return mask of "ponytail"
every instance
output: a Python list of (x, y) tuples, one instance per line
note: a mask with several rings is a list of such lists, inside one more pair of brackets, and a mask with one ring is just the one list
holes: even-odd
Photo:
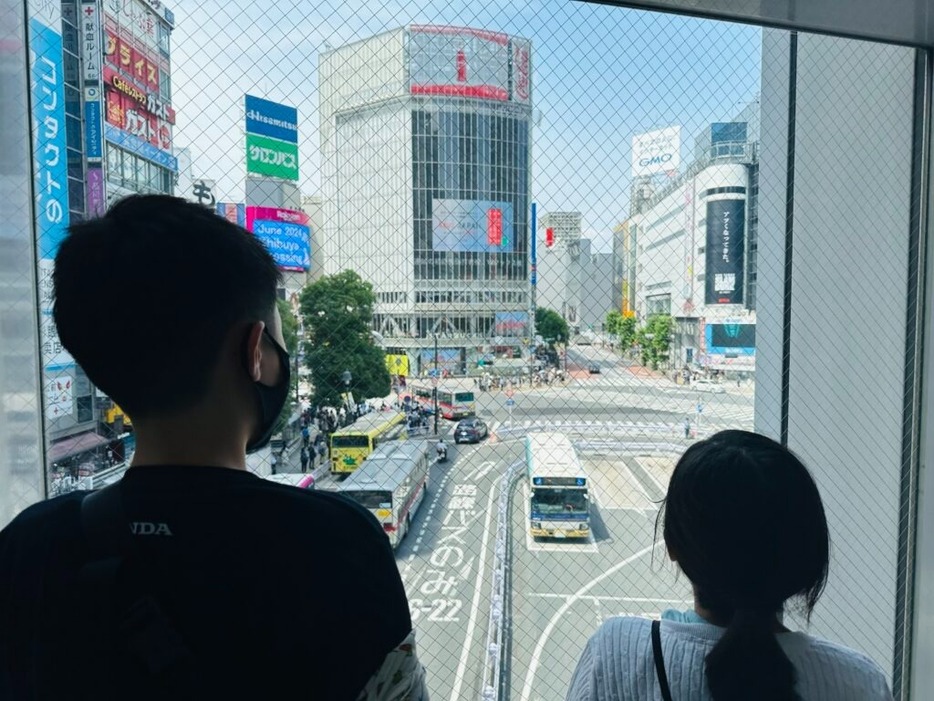
[(721, 639), (706, 657), (705, 668), (708, 687), (715, 701), (746, 701), (751, 698), (760, 701), (801, 701), (794, 689), (796, 676), (793, 665), (778, 643), (774, 630), (775, 611), (762, 609), (737, 609)]

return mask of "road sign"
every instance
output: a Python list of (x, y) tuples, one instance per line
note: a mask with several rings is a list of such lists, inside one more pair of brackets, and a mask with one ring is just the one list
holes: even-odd
[(509, 387), (510, 388), (507, 388), (505, 393), (507, 397), (508, 398), (512, 398), (514, 394), (514, 392), (513, 388)]
[(702, 403), (698, 403), (696, 406), (696, 413), (701, 414), (703, 411), (703, 407)]
[(505, 403), (507, 407), (511, 407), (515, 405), (515, 400), (511, 398), (508, 398)]

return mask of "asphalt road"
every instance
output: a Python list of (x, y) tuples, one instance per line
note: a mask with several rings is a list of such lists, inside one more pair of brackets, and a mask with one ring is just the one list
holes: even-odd
[[(560, 430), (573, 440), (593, 485), (593, 537), (588, 543), (537, 541), (528, 536), (528, 489), (525, 479), (516, 483), (509, 523), (512, 558), (506, 609), (509, 623), (503, 672), (508, 699), (530, 701), (563, 699), (576, 662), (588, 638), (605, 618), (617, 615), (656, 615), (667, 607), (689, 608), (689, 591), (682, 576), (680, 580), (661, 549), (653, 548), (654, 518), (676, 458), (692, 440), (684, 438), (683, 421), (688, 416), (695, 432), (698, 403), (702, 404), (701, 436), (719, 428), (752, 426), (753, 399), (751, 387), (703, 396), (632, 367), (599, 347), (577, 347), (568, 353), (573, 378), (567, 386), (515, 390), (511, 411), (504, 391), (478, 393), (478, 414), (491, 425), (492, 437), (478, 445), (450, 445), (450, 462), (432, 467), (428, 493), (396, 558), (409, 597), (421, 661), (426, 664), (432, 701), (480, 699), (491, 592), (492, 551), (496, 528), (495, 509), (502, 476), (511, 464), (523, 461), (525, 434), (537, 430)], [(586, 372), (588, 363), (599, 363), (602, 372), (592, 375)], [(443, 428), (449, 432), (454, 424), (444, 421)]]

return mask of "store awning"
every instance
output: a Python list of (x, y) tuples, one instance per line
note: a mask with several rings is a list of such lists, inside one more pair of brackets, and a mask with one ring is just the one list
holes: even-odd
[(108, 443), (107, 439), (92, 431), (90, 431), (53, 442), (50, 447), (48, 458), (50, 462), (57, 462), (67, 457), (99, 447)]

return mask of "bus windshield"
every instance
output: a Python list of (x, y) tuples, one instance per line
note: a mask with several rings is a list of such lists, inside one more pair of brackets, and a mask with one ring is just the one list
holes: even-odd
[(580, 489), (544, 488), (539, 488), (532, 491), (531, 504), (533, 512), (553, 514), (588, 511), (587, 491)]
[(367, 509), (391, 509), (392, 494), (387, 491), (348, 491), (342, 493), (346, 496)]
[(365, 448), (369, 447), (369, 437), (365, 435), (361, 435), (334, 435), (332, 438), (332, 447), (345, 448)]

